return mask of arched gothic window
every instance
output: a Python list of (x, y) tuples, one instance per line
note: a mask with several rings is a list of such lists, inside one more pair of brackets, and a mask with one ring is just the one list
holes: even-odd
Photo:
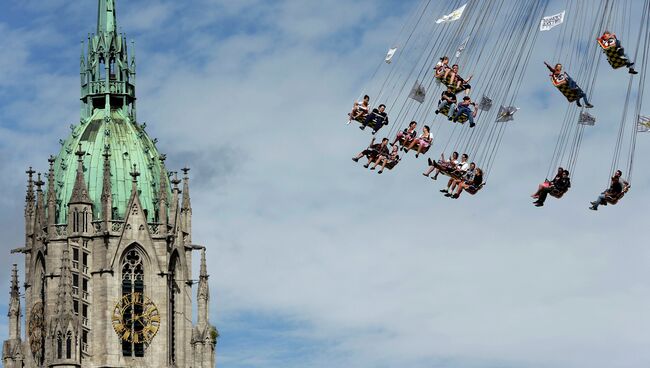
[(59, 332), (57, 336), (57, 359), (62, 359), (63, 355), (63, 343), (61, 333)]
[[(140, 299), (144, 290), (144, 264), (142, 256), (137, 249), (131, 249), (124, 256), (122, 264), (122, 295), (123, 297), (129, 294), (140, 295)], [(136, 343), (123, 340), (122, 344), (123, 356), (127, 356), (144, 357), (144, 343), (140, 342)], [(132, 318), (132, 316), (136, 316), (143, 313), (141, 304), (134, 304), (133, 309), (127, 307), (124, 313), (125, 320), (131, 320), (132, 325), (126, 327), (133, 329), (138, 328), (135, 325), (137, 318)]]
[(72, 353), (72, 337), (70, 332), (68, 332), (66, 336), (66, 359), (71, 359)]

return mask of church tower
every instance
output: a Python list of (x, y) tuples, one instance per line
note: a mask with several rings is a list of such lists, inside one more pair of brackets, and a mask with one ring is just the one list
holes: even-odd
[[(215, 366), (215, 351), (218, 333), (208, 320), (209, 289), (205, 246), (192, 244), (192, 215), (189, 168), (183, 168), (183, 177), (165, 167), (165, 157), (136, 118), (135, 69), (134, 45), (118, 32), (115, 0), (98, 0), (97, 29), (82, 46), (80, 61), (81, 106), (80, 123), (72, 126), (70, 135), (62, 141), (59, 155), (49, 157), (46, 174), (28, 170), (25, 210), (25, 246), (11, 251), (25, 255), (25, 281), (22, 295), (16, 266), (12, 271), (9, 308), (9, 339), (3, 343), (3, 366), (8, 368), (37, 367), (185, 367), (206, 368)], [(201, 264), (197, 282), (192, 278), (192, 254), (200, 250)], [(198, 313), (195, 325), (192, 321), (194, 304)], [(23, 315), (26, 334), (20, 335)], [(25, 312), (20, 309), (24, 297)], [(196, 285), (196, 299), (191, 288)]]

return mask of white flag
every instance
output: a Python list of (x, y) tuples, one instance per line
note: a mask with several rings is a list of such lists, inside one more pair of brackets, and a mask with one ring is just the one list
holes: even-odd
[(458, 47), (455, 54), (455, 57), (458, 58), (462, 52), (466, 47), (469, 40), (469, 37), (467, 37)]
[(425, 99), (426, 93), (424, 86), (417, 81), (416, 81), (409, 95), (409, 98), (414, 99), (414, 100), (420, 102), (418, 103), (423, 103)]
[(455, 10), (449, 14), (442, 17), (436, 21), (437, 24), (449, 22), (454, 21), (460, 19), (467, 4), (465, 4), (459, 8)]
[(501, 105), (498, 113), (496, 121), (499, 122), (506, 122), (514, 120), (514, 115), (519, 109), (519, 108), (512, 106), (504, 107), (506, 106)]
[(387, 56), (386, 54), (385, 62), (389, 64), (393, 61), (392, 60), (393, 57), (396, 52), (397, 48), (390, 48), (388, 51)]
[(540, 31), (547, 31), (558, 25), (562, 24), (564, 19), (565, 11), (561, 11), (563, 12), (553, 15), (542, 18), (540, 25)]
[(582, 125), (590, 126), (594, 126), (596, 121), (595, 117), (590, 114), (587, 112), (581, 112), (579, 118), (578, 123)]
[(642, 116), (640, 116), (639, 119), (637, 127), (637, 132), (649, 132), (650, 130), (650, 117)]

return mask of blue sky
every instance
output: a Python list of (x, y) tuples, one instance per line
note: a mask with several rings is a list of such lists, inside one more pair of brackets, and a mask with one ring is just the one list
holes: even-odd
[[(368, 133), (344, 124), (345, 114), (417, 2), (392, 1), (197, 0), (182, 2), (167, 0), (117, 1), (118, 25), (137, 43), (139, 116), (173, 167), (192, 166), (195, 240), (207, 246), (212, 302), (211, 319), (221, 332), (216, 359), (220, 367), (438, 367), (445, 368), (502, 367), (641, 367), (650, 365), (650, 266), (650, 251), (645, 244), (650, 175), (643, 169), (650, 150), (650, 136), (639, 136), (634, 188), (619, 205), (593, 213), (585, 209), (606, 184), (626, 75), (624, 71), (611, 72), (603, 61), (593, 100), (599, 125), (587, 131), (572, 189), (561, 201), (550, 199), (543, 210), (530, 206), (529, 196), (545, 173), (567, 103), (549, 84), (541, 61), (552, 56), (555, 30), (540, 37), (517, 102), (521, 108), (516, 121), (508, 130), (487, 188), (477, 196), (451, 201), (438, 195), (442, 183), (422, 178), (425, 160), (408, 157), (395, 170), (380, 177), (353, 164), (349, 158), (369, 143)], [(79, 116), (78, 60), (81, 40), (95, 28), (96, 1), (26, 0), (4, 4), (0, 19), (0, 169), (5, 177), (0, 215), (4, 252), (21, 245), (25, 170), (30, 165), (41, 171)], [(24, 261), (14, 255), (0, 258), (0, 270)], [(563, 1), (550, 4), (547, 15), (563, 10)], [(0, 339), (7, 335), (6, 320), (0, 320)], [(8, 285), (9, 271), (0, 274), (0, 285)], [(440, 131), (444, 142), (449, 131), (445, 125)], [(5, 315), (6, 305), (0, 304), (0, 315)]]

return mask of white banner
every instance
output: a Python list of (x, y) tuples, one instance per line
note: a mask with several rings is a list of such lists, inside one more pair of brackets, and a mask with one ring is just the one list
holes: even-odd
[(436, 23), (439, 24), (454, 21), (460, 19), (467, 5), (468, 4), (464, 4), (464, 5), (450, 13), (450, 14), (444, 16), (437, 20)]
[(540, 31), (547, 31), (558, 25), (562, 24), (564, 20), (565, 11), (561, 11), (563, 12), (553, 15), (542, 18), (540, 25)]
[(397, 48), (390, 48), (388, 51), (387, 56), (386, 54), (385, 62), (389, 64), (392, 62), (392, 59), (397, 50)]
[(456, 51), (455, 56), (457, 58), (459, 57), (466, 47), (469, 40), (469, 37), (467, 37), (458, 47)]

